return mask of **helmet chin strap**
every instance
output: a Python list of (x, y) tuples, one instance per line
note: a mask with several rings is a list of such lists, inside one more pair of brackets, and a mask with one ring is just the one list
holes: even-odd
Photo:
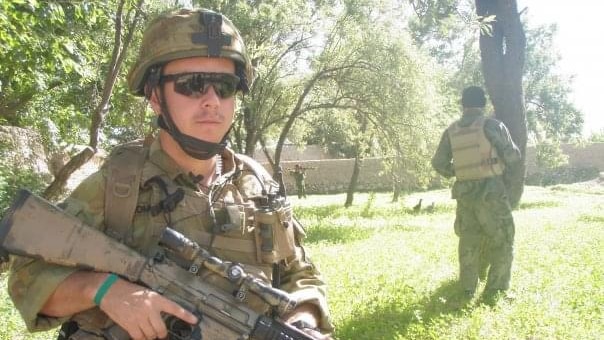
[(226, 140), (230, 131), (230, 128), (219, 143), (210, 142), (187, 135), (180, 132), (170, 115), (165, 100), (163, 88), (159, 85), (159, 93), (161, 113), (157, 118), (159, 127), (168, 132), (183, 150), (186, 153), (193, 158), (201, 160), (207, 160), (222, 152), (226, 148), (227, 144)]
[(227, 144), (226, 140), (230, 129), (219, 143), (210, 142), (181, 133), (172, 123), (173, 128), (170, 128), (168, 124), (164, 121), (170, 117), (164, 113), (158, 117), (158, 126), (168, 132), (184, 151), (190, 156), (196, 159), (203, 160), (207, 160), (220, 153), (226, 148)]

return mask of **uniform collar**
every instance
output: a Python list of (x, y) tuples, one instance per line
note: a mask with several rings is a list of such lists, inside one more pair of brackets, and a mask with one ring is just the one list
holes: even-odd
[(470, 107), (468, 108), (464, 108), (463, 110), (463, 114), (460, 120), (458, 121), (460, 126), (467, 126), (471, 124), (478, 118), (484, 115), (484, 109), (482, 108), (474, 107)]
[(463, 116), (476, 116), (483, 115), (484, 113), (484, 108), (478, 107), (464, 107), (463, 110)]
[[(194, 182), (189, 175), (181, 168), (175, 162), (162, 148), (158, 137), (156, 137), (150, 145), (149, 154), (149, 161), (155, 165), (165, 175), (174, 181), (182, 180), (186, 183), (195, 186)], [(232, 176), (236, 171), (241, 170), (241, 164), (235, 160), (235, 153), (229, 148), (225, 148), (219, 156), (221, 158), (220, 173), (218, 178)]]

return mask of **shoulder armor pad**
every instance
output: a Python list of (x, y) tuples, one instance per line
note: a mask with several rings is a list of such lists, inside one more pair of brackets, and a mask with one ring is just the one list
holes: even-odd
[(108, 233), (119, 240), (127, 240), (128, 229), (132, 221), (136, 207), (139, 191), (141, 176), (148, 149), (145, 145), (143, 139), (119, 145), (114, 148), (103, 165), (107, 175), (107, 179), (105, 193), (105, 223)]

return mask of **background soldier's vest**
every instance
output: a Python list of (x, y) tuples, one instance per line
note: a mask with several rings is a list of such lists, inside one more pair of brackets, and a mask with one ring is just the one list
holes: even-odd
[(452, 151), (455, 174), (457, 180), (473, 180), (491, 177), (502, 174), (505, 167), (501, 160), (497, 155), (497, 151), (486, 137), (484, 131), (485, 117), (479, 117), (471, 125), (464, 127), (460, 126), (459, 121), (452, 124), (448, 130)]

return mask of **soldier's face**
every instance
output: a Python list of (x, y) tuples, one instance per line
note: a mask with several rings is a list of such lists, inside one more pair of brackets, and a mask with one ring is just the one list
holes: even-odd
[[(163, 84), (166, 103), (172, 119), (180, 131), (187, 135), (210, 142), (219, 142), (227, 132), (233, 122), (235, 105), (235, 95), (225, 96), (220, 86), (207, 86), (195, 95), (182, 94), (183, 90), (175, 91), (175, 81), (168, 81)], [(198, 72), (211, 73), (223, 73), (234, 74), (235, 66), (232, 60), (224, 58), (215, 58), (194, 57), (171, 61), (164, 66), (163, 75), (169, 75)], [(151, 104), (157, 115), (161, 112), (156, 91), (151, 98)]]

